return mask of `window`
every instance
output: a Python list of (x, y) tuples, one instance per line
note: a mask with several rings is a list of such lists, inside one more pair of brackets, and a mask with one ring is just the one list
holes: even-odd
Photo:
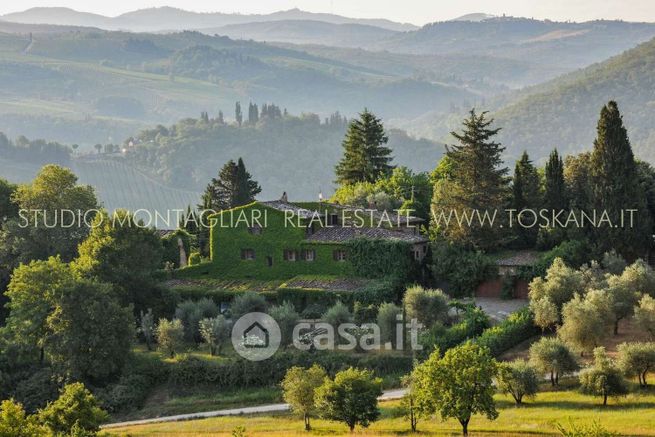
[(339, 218), (338, 214), (334, 213), (330, 213), (327, 218), (327, 225), (330, 226), (334, 226), (338, 225), (338, 218)]
[(307, 249), (302, 251), (302, 259), (306, 261), (311, 262), (315, 260), (316, 256), (315, 250), (309, 250)]
[(244, 260), (254, 260), (255, 258), (255, 253), (253, 249), (241, 249), (241, 259)]
[(333, 251), (333, 259), (336, 261), (345, 261), (346, 259), (346, 252), (347, 251), (338, 249)]
[(414, 252), (414, 256), (415, 260), (416, 260), (420, 261), (421, 259), (421, 252), (419, 250), (415, 250)]
[(273, 260), (271, 256), (268, 256), (266, 257), (267, 261), (267, 265), (268, 267), (272, 267), (273, 265)]
[(261, 226), (257, 225), (253, 226), (248, 228), (248, 232), (252, 235), (261, 235), (262, 231), (262, 230)]
[(294, 250), (289, 249), (285, 249), (284, 252), (284, 260), (287, 261), (296, 261), (297, 257), (297, 252)]

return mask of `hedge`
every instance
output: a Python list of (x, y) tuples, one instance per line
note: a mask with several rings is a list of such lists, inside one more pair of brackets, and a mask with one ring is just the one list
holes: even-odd
[(448, 328), (441, 325), (437, 325), (430, 329), (421, 339), (423, 350), (420, 355), (421, 358), (427, 358), (431, 352), (438, 348), (442, 355), (445, 351), (479, 335), (489, 326), (489, 320), (485, 313), (480, 309), (476, 307), (468, 307), (462, 321)]
[(539, 330), (534, 324), (533, 315), (527, 307), (513, 313), (509, 317), (499, 324), (484, 331), (476, 340), (479, 345), (488, 347), (492, 354), (496, 357), (525, 340), (539, 334)]
[(411, 356), (391, 354), (359, 355), (334, 352), (286, 352), (279, 352), (269, 359), (262, 361), (250, 361), (242, 359), (230, 359), (222, 361), (201, 359), (197, 357), (187, 356), (182, 358), (175, 363), (171, 364), (169, 382), (177, 386), (186, 386), (209, 385), (216, 388), (234, 388), (270, 386), (279, 384), (288, 369), (294, 366), (308, 367), (315, 363), (324, 367), (330, 375), (349, 367), (366, 368), (381, 376), (399, 373), (406, 373), (412, 370), (413, 361)]

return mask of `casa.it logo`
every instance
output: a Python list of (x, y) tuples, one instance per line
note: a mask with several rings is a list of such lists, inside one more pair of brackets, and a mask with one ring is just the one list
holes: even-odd
[(265, 313), (255, 312), (246, 314), (237, 320), (232, 329), (231, 338), (234, 349), (239, 355), (246, 359), (253, 361), (260, 361), (271, 357), (279, 348), (281, 341), (281, 334), (279, 326), (273, 318)]

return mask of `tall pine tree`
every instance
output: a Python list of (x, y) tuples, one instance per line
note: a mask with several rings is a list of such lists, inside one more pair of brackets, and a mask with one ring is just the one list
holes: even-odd
[(544, 208), (553, 211), (564, 210), (568, 208), (568, 198), (566, 190), (566, 186), (564, 176), (564, 166), (563, 161), (556, 148), (551, 153), (545, 167)]
[(236, 190), (233, 201), (234, 205), (232, 206), (239, 206), (248, 204), (255, 200), (256, 195), (261, 192), (261, 188), (258, 182), (254, 181), (246, 168), (242, 158), (239, 158), (237, 163), (236, 178)]
[[(524, 151), (520, 160), (516, 162), (512, 185), (512, 208), (517, 210), (517, 218), (513, 224), (516, 226), (517, 247), (533, 247), (537, 239), (538, 226), (532, 226), (533, 222), (537, 219), (538, 210), (541, 204), (540, 178), (537, 170), (530, 159), (526, 151)], [(529, 210), (534, 211), (534, 214), (526, 213), (521, 214), (521, 223), (518, 222), (518, 215), (523, 210)]]
[[(503, 166), (501, 155), (505, 148), (493, 140), (500, 129), (490, 127), (494, 119), (486, 119), (486, 111), (476, 115), (475, 110), (471, 110), (470, 116), (463, 121), (462, 133), (450, 132), (460, 143), (456, 145), (448, 146), (446, 155), (451, 169), (451, 177), (439, 180), (435, 185), (433, 201), (433, 218), (449, 216), (453, 219), (446, 225), (443, 221), (433, 224), (446, 239), (453, 242), (478, 249), (495, 249), (506, 240), (506, 233), (503, 227), (504, 210), (509, 199), (509, 186), (508, 169)], [(464, 220), (461, 227), (454, 218), (456, 213), (460, 218), (464, 214), (473, 215), (473, 221)], [(489, 221), (494, 217), (493, 224)]]
[(343, 157), (336, 167), (336, 182), (343, 185), (361, 182), (374, 182), (382, 177), (389, 176), (393, 168), (392, 164), (391, 149), (385, 146), (388, 140), (382, 121), (366, 109), (357, 118), (351, 122), (342, 145), (344, 149)]
[(232, 159), (226, 163), (220, 171), (217, 178), (213, 178), (206, 188), (202, 198), (202, 204), (198, 207), (203, 210), (209, 210), (218, 211), (232, 208), (244, 205), (253, 201), (256, 195), (261, 192), (261, 188), (257, 182), (253, 180), (251, 176), (246, 169), (242, 159), (240, 157), (237, 164)]
[[(605, 226), (596, 230), (596, 240), (600, 251), (614, 249), (626, 258), (631, 259), (645, 255), (645, 251), (650, 247), (650, 220), (647, 211), (646, 197), (639, 183), (639, 177), (633, 153), (623, 121), (616, 102), (611, 101), (602, 108), (597, 126), (597, 134), (590, 160), (590, 169), (592, 205), (598, 214), (606, 210), (612, 222), (612, 227)], [(627, 209), (636, 209), (633, 226), (626, 221), (629, 217), (625, 215)], [(622, 210), (625, 221), (621, 222)]]

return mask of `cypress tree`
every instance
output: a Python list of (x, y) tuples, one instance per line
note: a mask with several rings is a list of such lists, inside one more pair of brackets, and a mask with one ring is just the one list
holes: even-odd
[[(649, 233), (650, 223), (646, 208), (645, 194), (640, 186), (634, 156), (623, 121), (616, 102), (611, 101), (601, 109), (597, 129), (597, 133), (590, 159), (590, 172), (592, 204), (598, 214), (606, 210), (612, 222), (611, 226), (596, 229), (596, 241), (601, 251), (614, 249), (627, 259), (633, 259), (638, 256), (643, 256), (650, 243)], [(622, 212), (626, 221), (630, 217), (625, 215), (627, 209), (636, 209), (634, 228), (627, 221), (621, 222)]]
[(559, 155), (556, 148), (551, 153), (545, 167), (545, 179), (544, 208), (554, 211), (564, 210), (568, 208), (568, 200), (564, 176), (564, 166), (562, 158)]
[(253, 180), (250, 174), (246, 169), (242, 158), (238, 159), (236, 174), (236, 190), (233, 202), (233, 207), (245, 205), (255, 200), (255, 196), (261, 192), (261, 187), (257, 182)]
[(241, 127), (243, 120), (243, 115), (241, 107), (240, 102), (236, 102), (235, 107), (235, 119), (239, 127)]
[(350, 123), (343, 143), (344, 153), (343, 157), (336, 167), (336, 183), (341, 184), (351, 184), (359, 182), (374, 182), (382, 177), (389, 176), (393, 168), (392, 164), (391, 149), (385, 146), (388, 140), (382, 121), (366, 109), (357, 118)]
[(538, 228), (537, 226), (531, 227), (532, 223), (536, 218), (537, 210), (541, 204), (540, 181), (539, 175), (537, 170), (530, 159), (526, 151), (524, 151), (520, 160), (516, 162), (512, 186), (512, 207), (517, 210), (517, 214), (524, 210), (530, 209), (534, 211), (534, 216), (530, 214), (523, 214), (521, 223), (515, 220), (516, 232), (518, 246), (523, 247), (533, 247), (536, 241)]
[[(486, 119), (486, 111), (476, 115), (475, 110), (471, 110), (469, 117), (464, 120), (462, 133), (450, 132), (460, 144), (448, 146), (446, 155), (452, 172), (451, 177), (436, 181), (433, 202), (433, 217), (439, 217), (443, 214), (451, 216), (469, 214), (474, 216), (469, 225), (468, 220), (461, 226), (453, 220), (447, 225), (435, 223), (436, 227), (443, 226), (440, 231), (448, 240), (479, 249), (492, 249), (503, 243), (506, 237), (502, 221), (509, 196), (509, 186), (508, 169), (504, 167), (501, 155), (505, 148), (493, 139), (500, 129), (490, 127), (494, 119)], [(492, 223), (480, 218), (485, 216), (489, 218), (495, 217)]]

